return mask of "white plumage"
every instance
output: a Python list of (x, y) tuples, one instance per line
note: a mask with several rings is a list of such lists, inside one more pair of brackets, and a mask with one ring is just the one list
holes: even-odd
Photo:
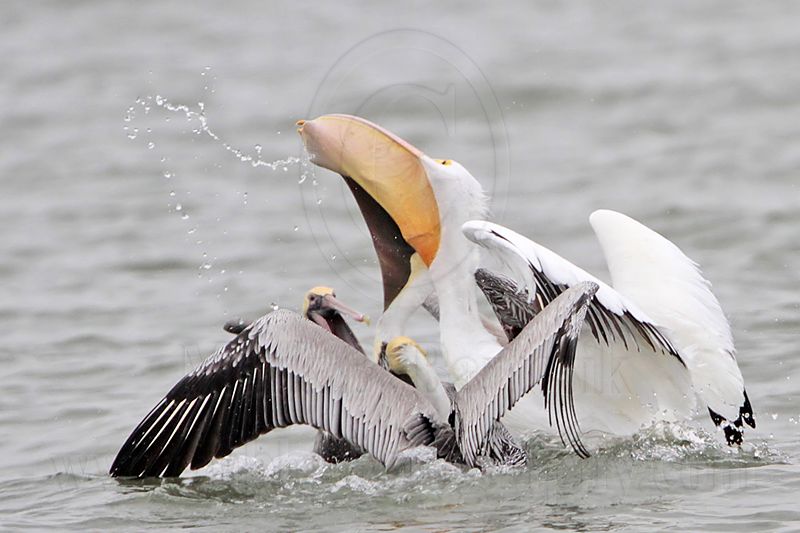
[(578, 417), (584, 430), (596, 429), (616, 433), (629, 433), (652, 421), (687, 417), (695, 404), (695, 392), (710, 410), (715, 423), (724, 426), (729, 443), (741, 442), (742, 421), (754, 425), (741, 374), (735, 360), (730, 328), (718, 303), (696, 265), (668, 240), (625, 215), (603, 210), (593, 213), (590, 219), (604, 251), (614, 287), (608, 285), (546, 248), (502, 226), (482, 221), (467, 222), (462, 228), (467, 238), (489, 250), (508, 267), (518, 281), (546, 302), (549, 295), (582, 281), (593, 281), (600, 286), (587, 318), (588, 326), (579, 343), (575, 365), (575, 400)]
[(731, 421), (739, 418), (739, 410), (744, 403), (744, 381), (735, 359), (735, 351), (730, 327), (718, 301), (711, 290), (711, 285), (703, 276), (697, 264), (689, 258), (674, 244), (656, 232), (625, 215), (610, 210), (597, 210), (590, 217), (590, 222), (602, 247), (614, 287), (621, 294), (634, 301), (668, 333), (670, 339), (679, 350), (690, 372), (695, 390), (709, 408)]

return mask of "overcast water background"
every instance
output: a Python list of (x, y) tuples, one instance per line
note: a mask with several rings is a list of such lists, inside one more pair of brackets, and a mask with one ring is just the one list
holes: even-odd
[[(800, 213), (800, 5), (793, 2), (679, 2), (645, 6), (635, 1), (596, 4), (543, 1), (464, 6), (454, 3), (400, 5), (229, 3), (80, 2), (0, 3), (0, 379), (0, 527), (89, 530), (204, 527), (210, 530), (399, 530), (493, 529), (790, 531), (800, 527), (800, 410), (798, 268)], [(759, 424), (740, 451), (726, 448), (703, 415), (692, 425), (648, 429), (630, 441), (611, 441), (585, 462), (566, 452), (551, 435), (534, 435), (528, 443), (533, 464), (521, 472), (465, 472), (420, 454), (416, 463), (389, 474), (369, 458), (344, 466), (325, 466), (310, 453), (313, 432), (276, 431), (183, 480), (134, 482), (113, 480), (105, 474), (118, 448), (139, 420), (179, 378), (229, 337), (220, 326), (232, 316), (258, 317), (274, 304), (296, 309), (307, 287), (332, 284), (341, 299), (377, 318), (380, 308), (379, 275), (367, 232), (338, 176), (306, 166), (294, 121), (330, 112), (356, 113), (381, 123), (433, 156), (460, 160), (492, 194), (492, 215), (607, 280), (604, 262), (587, 220), (594, 208), (612, 208), (631, 215), (670, 238), (703, 267), (732, 323), (742, 370)], [(410, 332), (437, 353), (435, 324), (420, 314)], [(361, 341), (371, 345), (371, 329), (356, 325)]]

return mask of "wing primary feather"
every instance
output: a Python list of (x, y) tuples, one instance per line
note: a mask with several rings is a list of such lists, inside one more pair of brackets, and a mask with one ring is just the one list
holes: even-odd
[(164, 457), (163, 452), (164, 452), (189, 406), (185, 400), (177, 405), (175, 410), (160, 431), (158, 436), (151, 444), (145, 452), (141, 459), (142, 463), (142, 471), (145, 477), (159, 476), (166, 465), (159, 466), (160, 460)]
[(295, 381), (293, 372), (286, 370), (286, 404), (288, 408), (288, 419), (291, 424), (298, 423), (300, 419), (297, 414), (295, 405), (296, 403)]
[(220, 458), (229, 455), (233, 449), (231, 442), (231, 434), (234, 427), (232, 423), (236, 418), (237, 405), (240, 405), (240, 389), (241, 385), (238, 379), (233, 385), (227, 406), (223, 406), (223, 417), (220, 424), (219, 445), (215, 457)]
[(250, 375), (246, 377), (243, 388), (243, 398), (241, 423), (239, 427), (239, 433), (236, 442), (237, 446), (252, 440), (257, 434), (255, 431), (255, 401), (254, 376)]
[(157, 459), (153, 464), (150, 470), (158, 475), (166, 477), (174, 477), (164, 472), (175, 458), (178, 452), (183, 445), (190, 426), (194, 420), (201, 403), (197, 398), (188, 403), (184, 411), (164, 445), (159, 454)]
[(169, 477), (176, 477), (188, 467), (194, 455), (201, 436), (213, 413), (212, 397), (209, 395), (204, 398), (193, 421), (183, 437), (183, 443), (180, 450), (170, 462), (164, 472), (164, 476)]
[(273, 367), (275, 371), (273, 382), (273, 400), (275, 407), (275, 421), (276, 427), (284, 427), (288, 425), (285, 415), (285, 405), (284, 369), (282, 369)]
[(215, 393), (218, 397), (211, 399), (215, 400), (212, 417), (206, 428), (193, 457), (190, 466), (193, 470), (201, 468), (210, 462), (216, 455), (219, 449), (220, 438), (222, 423), (229, 404), (229, 400), (231, 392), (231, 387), (225, 386), (220, 393)]

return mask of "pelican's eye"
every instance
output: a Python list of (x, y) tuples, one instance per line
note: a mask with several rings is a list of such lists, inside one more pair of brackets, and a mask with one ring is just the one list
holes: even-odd
[(441, 164), (445, 166), (450, 166), (452, 163), (452, 161), (447, 159), (441, 161)]

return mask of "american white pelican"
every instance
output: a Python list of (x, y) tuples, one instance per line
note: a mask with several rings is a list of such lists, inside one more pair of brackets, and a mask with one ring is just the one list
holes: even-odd
[[(298, 121), (300, 134), (313, 163), (340, 174), (353, 192), (370, 230), (383, 276), (386, 311), (378, 324), (373, 354), (375, 358), (388, 340), (404, 332), (408, 316), (435, 291), (439, 305), (441, 346), (449, 373), (457, 388), (464, 386), (503, 346), (483, 324), (479, 314), (473, 276), (479, 264), (479, 249), (465, 238), (461, 226), (469, 220), (486, 218), (486, 203), (481, 186), (465, 168), (453, 160), (433, 159), (405, 141), (367, 120), (346, 115), (326, 115), (310, 121)], [(595, 326), (593, 333), (605, 339), (590, 351), (588, 342), (575, 364), (564, 369), (573, 388), (559, 391), (569, 398), (575, 397), (578, 407), (551, 410), (549, 420), (580, 454), (586, 453), (578, 438), (578, 419), (584, 431), (596, 430), (617, 434), (628, 434), (653, 421), (686, 416), (693, 406), (692, 379), (683, 360), (655, 322), (616, 295), (608, 297), (611, 307), (589, 322)], [(531, 395), (503, 421), (517, 432), (547, 425), (541, 396)], [(544, 380), (542, 394), (553, 396)], [(554, 287), (551, 297), (564, 287)], [(629, 339), (621, 330), (631, 330)]]
[[(475, 467), (505, 457), (495, 422), (544, 376), (554, 360), (572, 358), (588, 303), (598, 287), (588, 282), (568, 290), (543, 310), (477, 377), (458, 392), (446, 418), (428, 398), (427, 394), (395, 378), (349, 345), (299, 315), (286, 310), (275, 310), (246, 327), (239, 335), (178, 382), (134, 430), (118, 454), (110, 470), (111, 475), (131, 477), (178, 476), (188, 465), (195, 469), (276, 428), (303, 423), (328, 432), (368, 452), (390, 469), (402, 451), (420, 445), (434, 445), (442, 457)], [(397, 341), (392, 347), (392, 359), (402, 359), (411, 344)]]
[[(467, 222), (463, 228), (464, 234), (508, 265), (525, 288), (537, 297), (539, 305), (544, 305), (566, 287), (588, 280), (601, 285), (587, 316), (587, 325), (592, 335), (584, 335), (578, 348), (576, 365), (591, 358), (603, 358), (612, 361), (632, 346), (641, 351), (671, 354), (687, 368), (690, 381), (682, 386), (680, 367), (671, 375), (665, 375), (645, 360), (632, 367), (621, 362), (612, 378), (620, 384), (610, 389), (607, 382), (600, 390), (588, 384), (576, 387), (576, 402), (579, 414), (582, 404), (598, 401), (600, 396), (617, 395), (620, 385), (646, 382), (650, 384), (674, 382), (677, 390), (684, 389), (681, 395), (659, 399), (659, 406), (670, 410), (670, 414), (687, 415), (697, 395), (707, 409), (713, 422), (723, 429), (728, 444), (741, 444), (745, 424), (755, 428), (755, 420), (736, 358), (730, 327), (718, 302), (697, 264), (690, 259), (672, 242), (628, 216), (610, 210), (598, 210), (591, 215), (590, 222), (600, 242), (612, 280), (613, 288), (544, 247), (500, 225), (482, 221)], [(649, 404), (650, 385), (635, 397), (643, 406)], [(631, 415), (631, 430), (639, 422), (639, 418)], [(628, 406), (625, 411), (632, 412), (633, 406)]]

